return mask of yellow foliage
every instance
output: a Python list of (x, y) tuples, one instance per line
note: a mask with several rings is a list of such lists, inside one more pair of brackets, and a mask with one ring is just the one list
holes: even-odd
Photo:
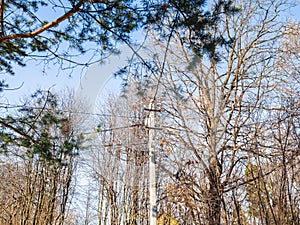
[(160, 215), (157, 219), (157, 225), (179, 225), (179, 224), (175, 219), (168, 215), (164, 213)]

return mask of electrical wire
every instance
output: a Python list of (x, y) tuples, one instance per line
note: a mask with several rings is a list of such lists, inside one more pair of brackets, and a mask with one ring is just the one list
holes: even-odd
[[(79, 111), (64, 110), (60, 109), (54, 109), (57, 111), (63, 113), (69, 113), (74, 114), (87, 115), (103, 117), (111, 117), (128, 118), (133, 119), (137, 117), (135, 116), (118, 115), (114, 114), (98, 113), (87, 112)], [(50, 108), (37, 107), (28, 106), (30, 107), (28, 107), (24, 105), (17, 105), (1, 103), (0, 106), (0, 108), (8, 109), (9, 108), (23, 108), (37, 110), (54, 110)]]

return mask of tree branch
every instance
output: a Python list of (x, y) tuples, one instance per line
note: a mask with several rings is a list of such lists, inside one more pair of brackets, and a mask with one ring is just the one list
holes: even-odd
[(33, 141), (32, 137), (16, 128), (9, 124), (2, 121), (0, 121), (0, 124), (5, 127), (24, 137), (34, 142), (34, 139)]
[(57, 19), (52, 21), (37, 29), (33, 31), (25, 33), (17, 34), (13, 34), (6, 36), (1, 37), (0, 40), (0, 44), (5, 42), (9, 40), (23, 38), (30, 38), (34, 37), (47, 30), (48, 30), (53, 27), (56, 26), (65, 20), (69, 18), (74, 14), (79, 11), (81, 6), (83, 5), (85, 1), (79, 1), (72, 9)]
[(4, 13), (4, 0), (1, 0), (0, 3), (0, 27), (1, 25), (0, 32), (0, 37), (3, 37), (4, 35), (4, 15), (3, 17)]

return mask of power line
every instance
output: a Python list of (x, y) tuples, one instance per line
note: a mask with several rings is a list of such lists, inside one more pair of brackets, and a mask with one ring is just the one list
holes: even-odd
[(60, 109), (55, 109), (40, 107), (36, 107), (21, 105), (17, 105), (1, 103), (0, 106), (0, 108), (6, 108), (4, 109), (13, 108), (24, 108), (26, 107), (26, 109), (44, 110), (55, 110), (59, 112), (66, 113), (76, 114), (87, 115), (97, 116), (104, 117), (115, 117), (124, 118), (128, 118), (133, 119), (138, 117), (134, 116), (130, 116), (113, 114), (100, 113), (96, 113), (79, 111), (64, 110)]
[(142, 124), (133, 124), (125, 126), (117, 127), (102, 129), (97, 130), (99, 131), (91, 132), (87, 132), (81, 133), (85, 135), (92, 134), (107, 132), (118, 130), (126, 129), (136, 127), (146, 127)]

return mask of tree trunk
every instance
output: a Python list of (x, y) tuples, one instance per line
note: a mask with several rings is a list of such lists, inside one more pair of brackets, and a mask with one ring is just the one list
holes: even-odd
[(210, 162), (209, 188), (208, 193), (208, 224), (211, 225), (220, 225), (221, 211), (221, 193), (220, 186), (221, 188), (220, 181), (219, 173), (218, 171), (217, 160), (215, 159)]
[(218, 188), (217, 188), (215, 183), (211, 183), (210, 181), (211, 185), (209, 189), (209, 194), (208, 211), (209, 209), (208, 214), (209, 218), (208, 219), (209, 223), (207, 224), (212, 225), (220, 225), (221, 207), (221, 199), (218, 192)]

